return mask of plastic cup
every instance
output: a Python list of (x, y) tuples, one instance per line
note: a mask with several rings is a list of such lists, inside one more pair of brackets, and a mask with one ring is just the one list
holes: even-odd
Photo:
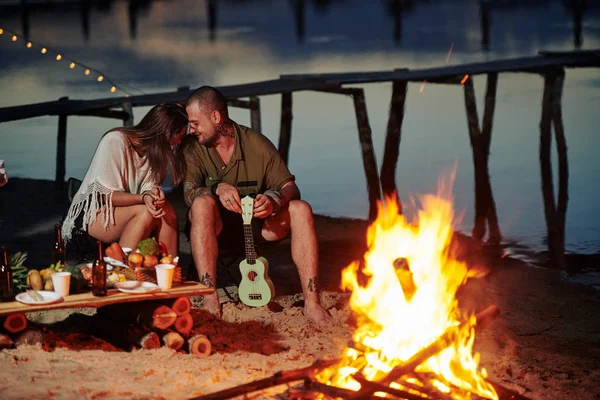
[(157, 285), (162, 289), (168, 289), (172, 287), (172, 282), (174, 273), (175, 265), (171, 264), (159, 264), (155, 267), (157, 279)]
[(58, 294), (63, 297), (69, 296), (70, 287), (71, 273), (69, 272), (58, 272), (51, 275), (54, 288), (54, 292)]

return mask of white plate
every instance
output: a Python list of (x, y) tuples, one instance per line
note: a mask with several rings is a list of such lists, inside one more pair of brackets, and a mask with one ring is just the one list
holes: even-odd
[(56, 293), (52, 291), (37, 291), (43, 297), (43, 301), (37, 301), (33, 299), (26, 293), (20, 293), (14, 298), (19, 302), (30, 305), (41, 305), (50, 304), (61, 301), (62, 297)]
[(120, 267), (129, 268), (127, 265), (119, 261), (107, 256), (105, 256), (104, 259), (105, 262), (115, 267)]
[[(124, 282), (119, 282), (114, 285), (120, 291), (124, 293), (133, 294), (139, 294), (152, 293), (160, 290), (157, 284), (149, 282), (144, 282), (134, 281), (128, 281)], [(130, 287), (137, 285), (137, 287), (133, 288)]]
[[(93, 268), (91, 267), (93, 267), (93, 263), (85, 263), (87, 264), (82, 264), (81, 267)], [(113, 269), (113, 266), (109, 264), (107, 264), (107, 270), (110, 271)]]

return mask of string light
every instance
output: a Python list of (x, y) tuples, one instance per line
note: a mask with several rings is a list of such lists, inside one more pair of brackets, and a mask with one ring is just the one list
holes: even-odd
[[(107, 78), (105, 76), (102, 72), (92, 68), (68, 57), (51, 48), (44, 46), (40, 43), (34, 41), (30, 41), (26, 38), (19, 34), (11, 31), (0, 28), (0, 35), (3, 35), (5, 32), (11, 35), (12, 42), (16, 42), (19, 38), (27, 41), (26, 48), (31, 49), (34, 45), (40, 50), (41, 54), (46, 54), (49, 52), (55, 54), (55, 58), (58, 62), (64, 58), (69, 62), (69, 68), (74, 69), (78, 66), (84, 69), (84, 74), (89, 77), (93, 72), (98, 82), (107, 82), (110, 86), (110, 92), (114, 93), (118, 90), (124, 92), (126, 97), (131, 97), (124, 88), (118, 85)], [(128, 86), (143, 93), (140, 89), (127, 85)]]

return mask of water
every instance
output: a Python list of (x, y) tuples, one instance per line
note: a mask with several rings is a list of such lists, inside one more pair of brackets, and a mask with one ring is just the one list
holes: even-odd
[[(396, 68), (420, 68), (444, 65), (451, 43), (453, 47), (450, 64), (534, 55), (541, 50), (574, 50), (577, 46), (573, 15), (560, 1), (530, 1), (489, 11), (488, 52), (484, 47), (478, 0), (413, 1), (396, 26), (387, 1), (297, 1), (304, 9), (303, 15), (294, 11), (293, 1), (217, 1), (215, 29), (211, 31), (207, 3), (200, 0), (140, 1), (136, 13), (127, 1), (107, 1), (90, 7), (87, 35), (79, 4), (48, 6), (30, 11), (28, 18), (29, 37), (101, 72), (133, 94), (175, 90), (178, 86), (229, 85), (276, 78), (281, 74), (380, 70)], [(316, 212), (327, 215), (366, 218), (368, 202), (352, 100), (344, 96), (305, 91), (293, 95), (294, 115), (289, 165), (304, 195)], [(545, 228), (538, 157), (539, 125), (543, 79), (534, 74), (502, 74), (499, 81), (490, 160), (490, 174), (502, 231), (506, 238), (535, 249), (544, 249)], [(470, 233), (473, 219), (473, 170), (461, 87), (427, 84), (409, 84), (396, 181), (403, 201), (408, 202), (410, 196), (434, 191), (440, 173), (456, 165), (454, 192), (457, 211), (464, 216), (456, 228)], [(596, 69), (567, 70), (563, 100), (563, 115), (569, 151), (569, 204), (566, 229), (567, 251), (600, 252), (600, 181), (599, 137), (595, 131), (600, 121), (600, 72)], [(82, 68), (68, 69), (68, 64), (2, 35), (0, 39), (0, 107), (55, 100), (64, 95), (81, 100), (122, 95), (109, 93), (110, 84), (84, 76)], [(53, 179), (55, 171), (57, 117), (39, 118), (0, 124), (0, 159), (5, 159), (10, 176)], [(67, 176), (83, 177), (100, 136), (119, 121), (88, 117), (68, 118)], [(382, 159), (391, 83), (364, 85), (378, 164)], [(580, 49), (600, 49), (600, 7), (589, 2), (583, 15)], [(263, 134), (278, 143), (280, 95), (261, 97)], [(18, 8), (0, 9), (0, 27), (23, 33), (22, 17)], [(475, 80), (481, 119), (485, 78)], [(249, 112), (235, 108), (231, 115), (240, 123), (249, 124)], [(137, 122), (149, 108), (135, 108)]]

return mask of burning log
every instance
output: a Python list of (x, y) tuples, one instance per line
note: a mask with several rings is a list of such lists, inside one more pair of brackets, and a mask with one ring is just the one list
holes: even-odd
[(4, 349), (12, 347), (13, 343), (14, 343), (10, 336), (9, 336), (5, 334), (0, 334), (0, 349)]
[(210, 355), (212, 350), (212, 346), (209, 340), (206, 336), (202, 335), (195, 335), (187, 341), (187, 347), (190, 354), (196, 355), (200, 357), (205, 357)]
[[(453, 342), (458, 331), (468, 323), (464, 323), (457, 327), (450, 328), (434, 342), (425, 348), (415, 354), (403, 364), (394, 368), (388, 375), (377, 383), (386, 386), (399, 379), (403, 376), (412, 372), (421, 364), (433, 356), (450, 346)], [(499, 314), (498, 306), (492, 305), (487, 308), (476, 315), (476, 321), (475, 329), (480, 331), (489, 325)], [(356, 393), (355, 396), (349, 398), (354, 400), (370, 398), (376, 390), (371, 387), (364, 387)]]
[(184, 314), (184, 315), (177, 317), (174, 323), (174, 329), (178, 332), (184, 336), (188, 336), (191, 332), (194, 324), (193, 317), (189, 314)]
[(23, 345), (32, 345), (43, 344), (43, 335), (42, 331), (36, 328), (29, 327), (18, 335), (15, 339), (14, 343), (15, 347), (19, 347)]
[(17, 313), (9, 315), (5, 318), (3, 325), (4, 329), (10, 333), (15, 334), (25, 330), (27, 327), (27, 319), (23, 313)]
[(176, 351), (181, 349), (184, 346), (185, 342), (184, 338), (178, 332), (172, 331), (167, 331), (162, 334), (161, 339), (163, 344), (167, 347)]
[[(344, 399), (356, 393), (351, 390), (328, 385), (317, 381), (306, 379), (304, 383), (304, 392), (313, 392), (322, 393), (328, 396), (336, 398), (340, 398)], [(299, 398), (306, 398), (306, 396), (303, 396)]]
[[(359, 374), (355, 374), (351, 376), (360, 383), (362, 388), (372, 390), (372, 392), (382, 392), (387, 393), (400, 398), (408, 400), (421, 400), (424, 398), (422, 396), (414, 394), (401, 390), (392, 388), (383, 384), (375, 382), (370, 381), (363, 376)], [(368, 398), (370, 398), (372, 394), (368, 394)]]
[(281, 371), (276, 373), (270, 377), (255, 381), (228, 389), (202, 396), (189, 399), (192, 400), (208, 400), (227, 399), (276, 386), (290, 382), (295, 381), (310, 379), (322, 369), (329, 367), (340, 361), (338, 360), (333, 360), (329, 361), (317, 361), (308, 367), (290, 371)]

